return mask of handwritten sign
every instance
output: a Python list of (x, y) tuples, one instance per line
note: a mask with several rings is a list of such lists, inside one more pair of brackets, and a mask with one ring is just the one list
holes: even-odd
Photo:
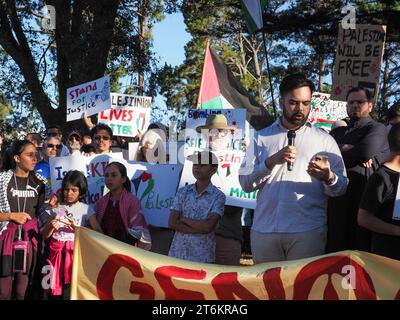
[(310, 122), (314, 125), (325, 129), (330, 130), (333, 122), (339, 120), (346, 118), (347, 116), (346, 102), (339, 101), (335, 101), (330, 99), (330, 94), (327, 94), (318, 92), (314, 92), (312, 96), (311, 105), (311, 109), (308, 120)]
[[(209, 115), (216, 114), (222, 114), (226, 117), (228, 126), (234, 127), (234, 130), (229, 130), (228, 135), (226, 138), (226, 145), (220, 147), (225, 149), (234, 150), (242, 150), (243, 148), (242, 142), (244, 137), (245, 137), (248, 126), (246, 127), (246, 109), (223, 109), (217, 110), (209, 109), (193, 110), (194, 109), (188, 111), (186, 120), (185, 143), (185, 148), (190, 151), (207, 148), (210, 148), (207, 139), (203, 134), (207, 132), (197, 132), (195, 128), (206, 125), (206, 120)], [(201, 129), (206, 130), (207, 128)]]
[(171, 206), (177, 190), (182, 169), (182, 165), (156, 164), (133, 161), (128, 161), (120, 159), (113, 160), (124, 164), (127, 169), (127, 174), (131, 182), (131, 192), (137, 196), (141, 202), (141, 206), (147, 223), (154, 226), (164, 227), (168, 227), (168, 221)]
[[(239, 151), (232, 151), (226, 150), (224, 151), (214, 151), (214, 152), (218, 159), (219, 163), (217, 173), (213, 175), (211, 182), (226, 195), (226, 204), (239, 207), (254, 209), (256, 204), (257, 191), (249, 193), (244, 192), (240, 185), (238, 176), (241, 163), (243, 162), (244, 153)], [(192, 184), (196, 181), (192, 173), (193, 162), (189, 161), (185, 161), (179, 188), (181, 188), (188, 184)]]
[(352, 88), (360, 86), (369, 90), (376, 101), (378, 93), (379, 80), (386, 30), (386, 26), (380, 25), (356, 25), (356, 29), (343, 29), (341, 24), (339, 24), (338, 39), (333, 76), (333, 81), (332, 100), (345, 101), (347, 92)]
[(86, 203), (92, 206), (98, 199), (104, 195), (104, 174), (105, 168), (110, 161), (117, 159), (122, 159), (122, 153), (109, 153), (111, 154), (98, 155), (94, 155), (90, 157), (87, 157), (79, 155), (75, 155), (64, 157), (58, 157), (50, 158), (50, 169), (52, 188), (53, 191), (57, 191), (61, 189), (62, 181), (66, 173), (71, 170), (77, 170), (82, 172), (87, 179), (88, 187), (88, 193), (85, 200)]
[(144, 133), (147, 129), (150, 123), (151, 105), (151, 97), (137, 96), (115, 93), (111, 93), (111, 108), (99, 113), (98, 121), (106, 124), (112, 128), (114, 136), (120, 136), (133, 137), (137, 136), (138, 132)]
[(82, 118), (82, 117), (85, 112), (88, 116), (96, 114), (109, 108), (111, 103), (110, 98), (110, 78), (107, 76), (67, 89), (67, 110), (66, 121), (68, 122)]

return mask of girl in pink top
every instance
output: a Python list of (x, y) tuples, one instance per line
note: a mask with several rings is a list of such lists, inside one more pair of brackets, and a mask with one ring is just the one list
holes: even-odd
[(107, 165), (104, 176), (106, 186), (110, 191), (95, 203), (95, 216), (100, 228), (94, 228), (96, 230), (125, 243), (132, 244), (144, 249), (149, 250), (151, 246), (151, 241), (150, 236), (146, 222), (141, 210), (140, 200), (130, 192), (131, 187), (126, 168), (124, 165), (118, 162), (113, 162)]
[(95, 212), (86, 204), (82, 202), (87, 192), (87, 182), (85, 177), (80, 171), (74, 170), (68, 172), (63, 179), (61, 190), (61, 204), (54, 208), (43, 208), (42, 213), (39, 217), (40, 222), (39, 225), (43, 225), (42, 232), (44, 241), (48, 239), (47, 248), (46, 263), (42, 270), (45, 278), (41, 285), (48, 287), (44, 290), (48, 298), (58, 297), (57, 298), (69, 299), (72, 270), (72, 264), (74, 244), (74, 226), (84, 226), (89, 217)]

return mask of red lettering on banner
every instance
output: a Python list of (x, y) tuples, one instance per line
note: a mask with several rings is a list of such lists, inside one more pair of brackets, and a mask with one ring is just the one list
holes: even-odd
[(172, 282), (172, 278), (188, 279), (193, 280), (201, 280), (205, 279), (206, 275), (206, 271), (202, 270), (195, 270), (189, 269), (173, 266), (164, 266), (156, 269), (154, 273), (156, 278), (159, 283), (165, 294), (165, 299), (170, 300), (206, 300), (203, 294), (199, 292), (189, 290), (181, 289), (176, 288)]
[(371, 278), (361, 265), (346, 256), (330, 256), (313, 261), (302, 268), (295, 279), (294, 286), (294, 291), (293, 300), (307, 300), (314, 284), (319, 277), (324, 275), (328, 275), (328, 282), (323, 295), (324, 300), (338, 300), (339, 298), (332, 283), (332, 274), (338, 274), (344, 276), (343, 271), (343, 267), (348, 266), (352, 266), (355, 271), (355, 286), (354, 290), (356, 298), (359, 300), (376, 300), (377, 298), (374, 286)]
[[(112, 290), (116, 275), (120, 268), (128, 268), (134, 277), (143, 278), (144, 276), (140, 263), (136, 260), (128, 256), (120, 254), (114, 254), (109, 256), (99, 272), (96, 284), (97, 293), (100, 300), (114, 300)], [(139, 300), (155, 300), (155, 291), (153, 287), (144, 283), (132, 281), (130, 285), (130, 293), (139, 295)]]
[(263, 281), (268, 294), (270, 300), (284, 300), (286, 299), (285, 295), (285, 291), (284, 287), (280, 274), (282, 268), (280, 267), (270, 269), (266, 270), (263, 276)]
[(226, 273), (220, 273), (213, 279), (211, 283), (219, 300), (236, 300), (235, 295), (241, 299), (246, 300), (257, 300), (259, 299), (239, 283), (238, 278), (237, 272), (230, 272)]

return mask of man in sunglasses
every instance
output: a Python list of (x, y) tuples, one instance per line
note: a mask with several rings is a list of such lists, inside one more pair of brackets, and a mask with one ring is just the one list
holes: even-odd
[(81, 154), (80, 150), (82, 146), (82, 141), (81, 134), (77, 131), (72, 131), (68, 136), (68, 143), (67, 141), (69, 151), (71, 155), (79, 155)]
[(52, 125), (48, 127), (47, 128), (45, 134), (46, 134), (46, 138), (55, 137), (60, 139), (62, 146), (62, 148), (60, 156), (66, 156), (70, 155), (70, 153), (67, 147), (62, 142), (62, 132), (60, 127), (56, 125)]
[(384, 125), (373, 120), (370, 115), (373, 109), (373, 96), (369, 91), (362, 87), (355, 87), (347, 92), (347, 112), (351, 123), (347, 126), (337, 128), (331, 131), (331, 135), (334, 137), (340, 148), (347, 172), (349, 183), (346, 193), (339, 197), (330, 199), (328, 210), (328, 227), (327, 252), (334, 252), (344, 250), (355, 250), (370, 251), (370, 232), (357, 225), (357, 214), (359, 205), (364, 188), (368, 179), (383, 163), (387, 161), (390, 154), (386, 129)]
[(112, 130), (108, 125), (101, 123), (99, 123), (91, 129), (90, 133), (92, 140), (94, 143), (96, 150), (96, 154), (106, 154), (111, 152), (113, 134)]
[(34, 171), (46, 178), (50, 184), (51, 175), (50, 174), (49, 159), (53, 157), (59, 157), (61, 153), (63, 146), (60, 139), (57, 137), (48, 137), (50, 138), (46, 138), (45, 143), (44, 141), (42, 152), (43, 160), (37, 163), (34, 169)]

